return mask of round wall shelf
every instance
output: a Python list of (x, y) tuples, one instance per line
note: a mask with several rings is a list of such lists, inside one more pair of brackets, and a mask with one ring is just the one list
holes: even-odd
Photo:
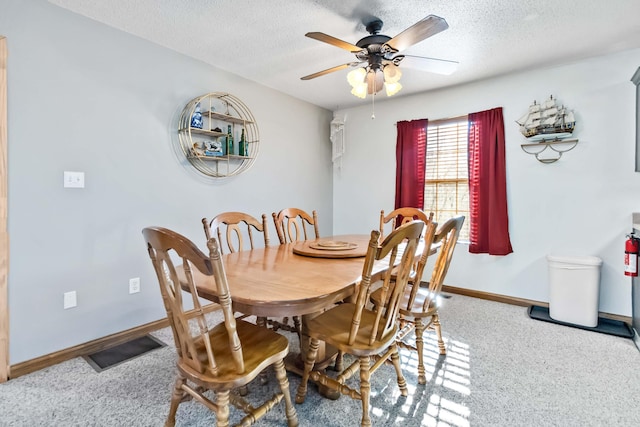
[[(217, 178), (222, 178), (237, 175), (249, 169), (256, 159), (259, 151), (259, 133), (257, 123), (247, 106), (236, 97), (228, 93), (214, 92), (194, 98), (186, 104), (180, 116), (178, 128), (179, 141), (182, 152), (194, 168), (206, 176)], [(232, 149), (228, 148), (227, 139), (230, 131), (233, 141)], [(245, 149), (241, 150), (241, 137), (244, 130), (245, 140)]]

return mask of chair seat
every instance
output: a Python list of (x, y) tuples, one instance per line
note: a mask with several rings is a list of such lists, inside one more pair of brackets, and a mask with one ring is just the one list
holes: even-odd
[[(429, 296), (429, 289), (420, 287), (416, 293), (415, 299), (411, 307), (407, 308), (411, 292), (412, 291), (411, 286), (407, 286), (404, 293), (401, 298), (399, 314), (404, 317), (421, 318), (431, 317), (435, 313), (437, 313), (437, 306), (435, 300), (430, 301), (428, 309), (423, 310), (423, 305), (425, 301)], [(382, 303), (381, 298), (382, 289), (378, 289), (370, 295), (370, 301), (377, 306), (383, 306), (387, 303)]]
[[(181, 359), (178, 363), (178, 368), (191, 376), (195, 376), (215, 390), (230, 390), (249, 383), (264, 369), (275, 361), (284, 359), (288, 352), (288, 341), (286, 337), (270, 330), (242, 320), (237, 320), (236, 325), (239, 338), (242, 344), (245, 372), (238, 373), (233, 359), (227, 332), (224, 322), (217, 325), (210, 331), (209, 336), (212, 342), (215, 342), (214, 355), (218, 370), (215, 376), (208, 372), (199, 373)], [(208, 364), (204, 343), (200, 340), (196, 344), (201, 361), (206, 367)]]
[(369, 344), (369, 338), (371, 334), (373, 325), (375, 324), (376, 313), (367, 309), (363, 309), (359, 329), (353, 344), (348, 344), (349, 330), (355, 308), (355, 304), (351, 303), (344, 303), (331, 308), (320, 315), (308, 321), (307, 326), (309, 336), (323, 341), (339, 349), (355, 356), (367, 356), (377, 354), (387, 347), (396, 339), (397, 327), (394, 328), (381, 339), (377, 339), (371, 344)]

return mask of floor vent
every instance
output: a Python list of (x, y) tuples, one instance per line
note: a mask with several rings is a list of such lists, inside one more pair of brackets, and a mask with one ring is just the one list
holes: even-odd
[(140, 356), (150, 351), (166, 346), (166, 344), (151, 335), (147, 335), (134, 339), (119, 345), (105, 349), (82, 357), (98, 372), (100, 372)]

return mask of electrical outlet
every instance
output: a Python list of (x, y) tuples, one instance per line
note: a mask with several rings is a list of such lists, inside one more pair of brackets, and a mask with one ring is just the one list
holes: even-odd
[(140, 278), (131, 278), (129, 281), (129, 293), (131, 294), (140, 292)]
[(76, 291), (72, 291), (64, 293), (63, 304), (63, 308), (66, 309), (72, 308), (76, 306), (77, 306), (77, 302)]

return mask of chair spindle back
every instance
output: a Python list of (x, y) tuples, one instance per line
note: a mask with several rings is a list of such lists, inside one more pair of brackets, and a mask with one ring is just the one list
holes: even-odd
[[(238, 374), (244, 372), (244, 364), (241, 344), (236, 329), (236, 321), (233, 314), (229, 289), (216, 238), (208, 239), (209, 256), (205, 255), (197, 246), (185, 237), (169, 229), (158, 227), (149, 227), (142, 230), (147, 245), (148, 251), (159, 282), (163, 300), (174, 337), (178, 356), (190, 367), (200, 373), (207, 373), (213, 376), (217, 376), (217, 366), (206, 320), (199, 300), (192, 273), (192, 268), (197, 268), (202, 274), (214, 277), (229, 339), (229, 344)], [(186, 312), (182, 295), (181, 283), (185, 284), (192, 298), (198, 332), (193, 334)], [(175, 265), (171, 255), (182, 260), (182, 265)]]
[(313, 227), (314, 234), (313, 238), (320, 238), (318, 223), (317, 212), (314, 210), (311, 215), (301, 209), (295, 208), (287, 208), (280, 211), (278, 214), (272, 213), (275, 227), (281, 244), (303, 240), (307, 240), (311, 237), (307, 230), (308, 227)]
[[(440, 243), (440, 245), (429, 283), (429, 294), (423, 304), (423, 311), (428, 310), (433, 300), (440, 294), (456, 245), (459, 235), (465, 219), (464, 215), (448, 219), (437, 232), (433, 239), (435, 243)], [(415, 297), (415, 292), (412, 292), (409, 303), (411, 306)], [(422, 268), (425, 268), (423, 263)]]
[[(370, 240), (363, 268), (362, 278), (359, 285), (356, 305), (352, 319), (349, 340), (350, 346), (354, 343), (360, 324), (362, 313), (369, 296), (373, 267), (376, 262), (388, 263), (388, 267), (383, 275), (382, 296), (383, 300), (389, 302), (386, 306), (379, 309), (376, 313), (376, 317), (369, 336), (369, 345), (394, 330), (400, 306), (400, 298), (404, 291), (410, 276), (415, 255), (424, 226), (424, 222), (420, 220), (415, 220), (406, 223), (393, 231), (383, 242), (379, 243), (380, 232), (376, 230), (372, 231)], [(398, 256), (402, 257), (398, 265), (397, 260)], [(432, 242), (424, 242), (429, 245)]]
[(202, 218), (202, 222), (207, 240), (211, 239), (214, 232), (220, 244), (220, 254), (224, 253), (223, 247), (225, 242), (229, 252), (233, 253), (244, 250), (244, 237), (248, 237), (250, 249), (254, 249), (253, 231), (263, 234), (264, 246), (269, 246), (269, 240), (267, 224), (267, 216), (263, 213), (260, 221), (251, 215), (241, 212), (226, 212), (217, 215), (209, 222), (206, 218)]
[[(383, 240), (385, 236), (385, 228), (395, 229), (399, 226), (413, 220), (420, 220), (428, 224), (428, 222), (433, 220), (434, 212), (427, 213), (417, 208), (409, 207), (404, 207), (393, 210), (386, 217), (383, 209), (380, 214), (380, 239)], [(386, 226), (390, 223), (390, 227)]]

